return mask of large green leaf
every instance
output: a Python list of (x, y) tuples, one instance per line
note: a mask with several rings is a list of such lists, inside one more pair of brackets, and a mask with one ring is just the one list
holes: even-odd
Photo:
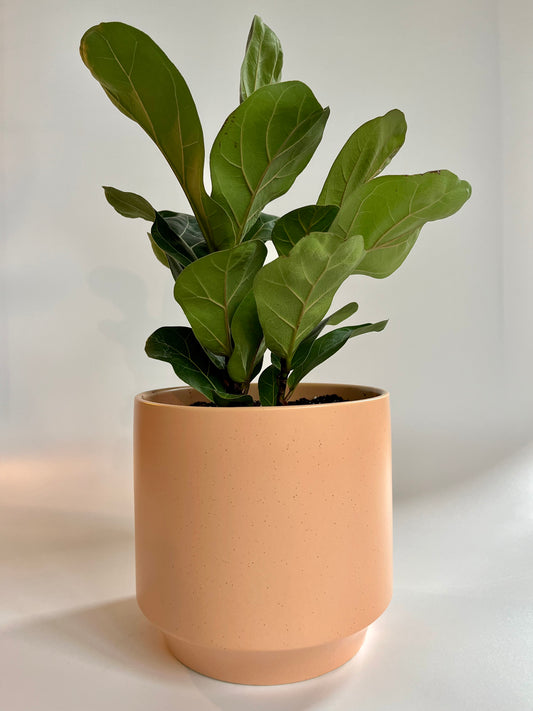
[(155, 210), (147, 200), (141, 196), (131, 192), (127, 192), (108, 186), (103, 186), (106, 198), (109, 204), (120, 214), (125, 217), (132, 218), (141, 218), (153, 222), (155, 218)]
[(403, 113), (395, 109), (382, 116), (372, 119), (361, 126), (352, 134), (339, 153), (332, 166), (318, 200), (318, 204), (327, 205), (341, 205), (344, 201), (357, 187), (373, 178), (385, 168), (403, 144), (407, 127)]
[(287, 256), (280, 257), (261, 268), (253, 282), (259, 317), (263, 330), (267, 347), (277, 355), (287, 360), (288, 367), (299, 344), (320, 322), (329, 308), (334, 295), (342, 283), (353, 271), (364, 252), (362, 236), (352, 236), (345, 240), (335, 235), (326, 233), (314, 233), (301, 239)]
[(209, 246), (211, 251), (227, 249), (235, 245), (234, 225), (225, 208), (219, 204), (211, 197), (205, 194), (203, 198), (203, 204), (207, 222), (209, 226), (210, 234)]
[(80, 51), (83, 61), (102, 86), (109, 98), (120, 111), (140, 125), (158, 146), (178, 179), (191, 205), (206, 238), (210, 242), (210, 233), (206, 215), (206, 204), (209, 200), (203, 184), (204, 150), (203, 134), (195, 104), (184, 78), (164, 53), (153, 40), (140, 30), (120, 22), (109, 22), (93, 27), (86, 32), (81, 40)]
[(310, 205), (293, 210), (279, 218), (272, 229), (272, 240), (279, 255), (288, 255), (295, 244), (302, 238), (313, 232), (327, 232), (339, 210), (338, 206)]
[(374, 250), (369, 250), (357, 269), (355, 273), (378, 278), (384, 278), (388, 276), (398, 269), (404, 261), (415, 244), (421, 229), (421, 227), (405, 234), (404, 238), (396, 244), (387, 245), (383, 248), (379, 247)]
[(234, 347), (233, 352), (227, 364), (227, 370), (230, 377), (236, 382), (241, 383), (250, 382), (257, 359), (262, 357), (264, 348), (263, 334), (258, 317), (254, 294), (251, 289), (238, 306), (231, 321), (231, 333)]
[(257, 219), (264, 206), (287, 191), (308, 163), (320, 141), (329, 112), (321, 107), (309, 88), (301, 82), (294, 81), (265, 86), (254, 92), (229, 116), (215, 140), (211, 153), (210, 162), (213, 189), (212, 198), (224, 208), (232, 220), (234, 244), (238, 244)]
[(292, 365), (293, 369), (288, 379), (289, 397), (300, 381), (313, 369), (328, 359), (335, 353), (352, 337), (366, 333), (382, 331), (387, 324), (387, 320), (382, 322), (342, 327), (326, 334), (318, 338), (311, 343), (306, 342), (301, 344), (295, 354)]
[(214, 400), (214, 393), (225, 394), (225, 386), (222, 371), (216, 368), (195, 337), (192, 330), (187, 327), (160, 327), (147, 340), (145, 350), (149, 357), (167, 362), (171, 364), (177, 376), (211, 400)]
[(283, 55), (280, 41), (273, 31), (256, 15), (253, 20), (248, 37), (244, 59), (241, 67), (240, 80), (240, 102), (244, 101), (252, 93), (263, 86), (279, 82), (281, 78)]
[(362, 185), (347, 197), (331, 227), (332, 231), (343, 236), (360, 234), (364, 236), (366, 254), (353, 272), (380, 278), (388, 276), (400, 266), (414, 244), (423, 225), (427, 222), (445, 218), (457, 212), (471, 194), (470, 185), (449, 171), (443, 170), (416, 175), (382, 176)]
[(206, 348), (216, 354), (230, 356), (232, 352), (232, 345), (230, 325), (238, 305), (250, 289), (255, 275), (263, 263), (267, 253), (266, 246), (258, 240), (253, 240), (229, 249), (210, 254), (192, 263), (185, 268), (175, 284), (174, 295), (187, 317), (199, 342)]

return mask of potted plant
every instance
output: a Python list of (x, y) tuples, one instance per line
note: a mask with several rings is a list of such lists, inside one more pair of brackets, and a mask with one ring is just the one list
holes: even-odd
[[(301, 81), (281, 81), (282, 48), (274, 32), (255, 16), (249, 35), (240, 77), (240, 103), (223, 124), (210, 152), (211, 194), (204, 187), (204, 145), (201, 124), (189, 89), (178, 69), (144, 32), (121, 23), (103, 23), (88, 30), (81, 41), (81, 57), (115, 106), (144, 129), (160, 149), (185, 192), (193, 215), (157, 209), (137, 194), (105, 187), (106, 198), (121, 215), (151, 222), (149, 236), (155, 256), (170, 271), (175, 298), (191, 325), (159, 327), (146, 341), (146, 354), (169, 363), (187, 386), (142, 393), (135, 399), (135, 485), (137, 598), (142, 611), (164, 633), (171, 651), (188, 666), (215, 678), (251, 684), (284, 683), (317, 676), (349, 660), (362, 644), (366, 628), (384, 611), (391, 597), (392, 565), (389, 394), (374, 387), (302, 384), (302, 379), (355, 336), (384, 329), (386, 322), (338, 326), (359, 308), (354, 302), (328, 314), (335, 293), (351, 274), (385, 278), (401, 266), (426, 222), (453, 215), (470, 196), (470, 186), (445, 169), (416, 175), (379, 175), (404, 142), (406, 126), (403, 114), (395, 109), (362, 125), (349, 138), (334, 161), (316, 202), (277, 216), (263, 212), (269, 202), (285, 193), (308, 163), (320, 141), (329, 113)], [(279, 255), (265, 264), (269, 239)]]

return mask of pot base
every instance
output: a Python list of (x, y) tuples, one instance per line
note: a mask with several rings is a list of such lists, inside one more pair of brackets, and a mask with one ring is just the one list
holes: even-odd
[(228, 682), (252, 685), (272, 685), (292, 683), (316, 677), (340, 667), (351, 659), (360, 650), (365, 638), (366, 628), (348, 637), (317, 646), (290, 650), (268, 651), (258, 651), (215, 649), (191, 644), (180, 638), (165, 634), (166, 643), (172, 653), (181, 663), (195, 671), (209, 677)]

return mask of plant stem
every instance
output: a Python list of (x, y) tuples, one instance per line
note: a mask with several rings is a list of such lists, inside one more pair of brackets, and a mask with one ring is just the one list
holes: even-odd
[(234, 381), (229, 375), (227, 369), (227, 365), (229, 358), (225, 358), (225, 363), (226, 365), (223, 372), (223, 380), (227, 393), (234, 395), (244, 395), (248, 394), (250, 383), (246, 382), (239, 383)]
[(277, 405), (287, 405), (286, 390), (287, 384), (287, 380), (289, 373), (289, 369), (287, 361), (281, 357), (280, 362), (281, 367), (280, 372), (278, 378), (278, 388)]

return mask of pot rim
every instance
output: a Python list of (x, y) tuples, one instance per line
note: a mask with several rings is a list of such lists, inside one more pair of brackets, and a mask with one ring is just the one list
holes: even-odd
[[(384, 389), (373, 386), (339, 383), (311, 383), (305, 382), (300, 385), (306, 387), (347, 388), (362, 391), (372, 395), (357, 399), (338, 402), (313, 404), (313, 409), (320, 408), (345, 407), (358, 403), (370, 401), (371, 402), (389, 397), (389, 392)], [(185, 409), (190, 410), (191, 404), (158, 402), (149, 398), (159, 393), (167, 393), (173, 391), (195, 391), (194, 387), (186, 386), (174, 386), (144, 391), (135, 395), (135, 401), (146, 405), (159, 407)], [(293, 405), (286, 407), (276, 405), (250, 408), (250, 406), (241, 406), (193, 408), (197, 411), (208, 413), (235, 411), (287, 411), (292, 412), (304, 409), (309, 412), (309, 404), (303, 405)], [(205, 397), (198, 392), (199, 399)]]

